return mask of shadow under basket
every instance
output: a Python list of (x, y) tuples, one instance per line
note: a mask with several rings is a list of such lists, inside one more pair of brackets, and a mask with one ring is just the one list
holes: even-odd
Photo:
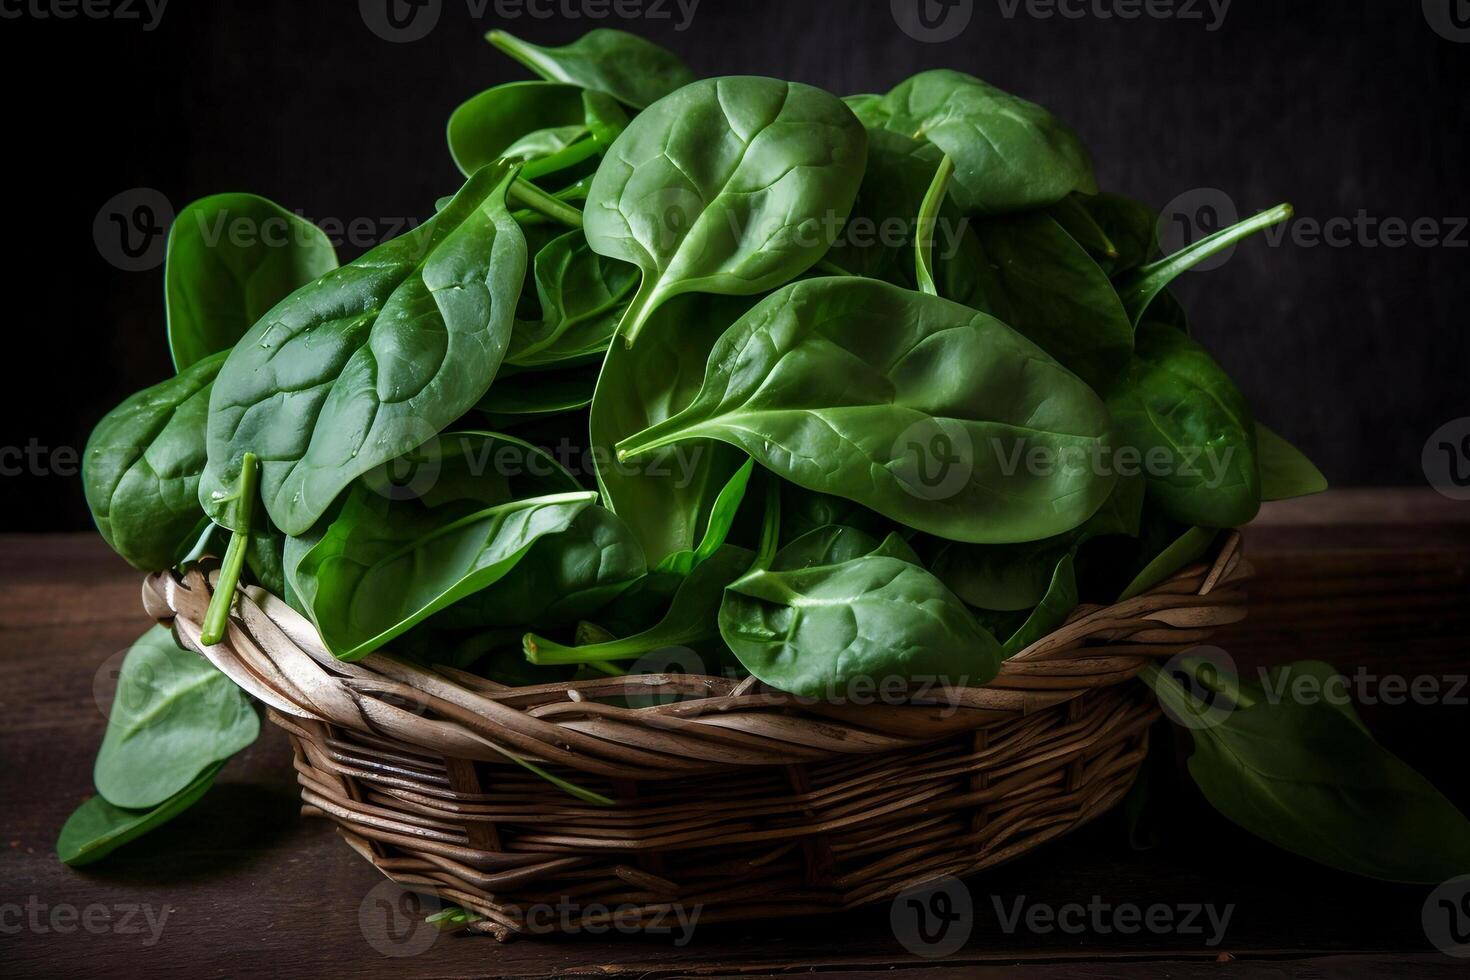
[[(1206, 639), (1216, 627), (1243, 619), (1250, 568), (1232, 531), (1209, 563), (1189, 567), (1147, 593), (1109, 607), (1080, 606), (1064, 626), (1008, 660), (988, 686), (917, 691), (907, 703), (813, 703), (773, 691), (756, 681), (662, 673), (512, 688), (445, 667), (431, 671), (380, 653), (349, 664), (331, 657), (308, 620), (257, 586), (239, 589), (226, 639), (209, 648), (198, 641), (214, 575), (198, 566), (148, 577), (142, 595), (150, 614), (269, 708), (269, 718), (290, 734), (305, 813), (330, 818), (350, 845), (391, 879), (479, 915), (470, 929), (499, 937), (608, 926), (667, 929), (671, 909), (700, 907), (700, 923), (827, 913), (887, 899), (941, 875), (962, 877), (1010, 860), (1097, 817), (1123, 798), (1143, 761), (1157, 705), (1136, 673)], [(613, 799), (611, 807), (583, 802), (513, 761), (509, 754)]]

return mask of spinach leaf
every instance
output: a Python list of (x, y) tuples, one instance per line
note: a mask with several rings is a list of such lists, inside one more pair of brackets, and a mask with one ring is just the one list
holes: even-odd
[[(1185, 721), (1195, 746), (1187, 768), (1208, 801), (1232, 822), (1279, 847), (1340, 870), (1394, 882), (1437, 883), (1470, 870), (1470, 822), (1422, 776), (1374, 741), (1349, 704), (1337, 705), (1317, 695), (1337, 674), (1327, 663), (1307, 662), (1275, 667), (1264, 677), (1264, 687), (1218, 673), (1201, 660), (1184, 660), (1179, 671), (1191, 684), (1150, 665), (1142, 675), (1174, 717)], [(1313, 700), (1299, 699), (1288, 686), (1306, 678)], [(1197, 686), (1213, 690), (1208, 700), (1191, 692)]]
[[(586, 106), (580, 88), (559, 83), (530, 81), (511, 83), (494, 87), (478, 94), (457, 107), (451, 115), (447, 127), (447, 138), (452, 158), (463, 174), (467, 177), (509, 155), (537, 158), (553, 145), (557, 132), (566, 136), (569, 129), (578, 130), (578, 137), (555, 153), (544, 155), (554, 158), (582, 140), (586, 134)], [(534, 171), (524, 171), (531, 176), (538, 176)]]
[(753, 556), (749, 550), (726, 544), (681, 579), (663, 618), (645, 631), (628, 637), (580, 646), (566, 646), (533, 633), (527, 633), (523, 640), (524, 654), (530, 662), (538, 665), (581, 664), (635, 659), (661, 649), (680, 646), (697, 647), (719, 638), (716, 619), (725, 587), (749, 569)]
[(1083, 247), (1101, 266), (1120, 258), (1119, 250), (1086, 202), (1090, 196), (1074, 192), (1046, 209), (1046, 213), (1079, 245)]
[(1068, 550), (1058, 561), (1044, 595), (1025, 621), (1003, 644), (1003, 656), (1008, 659), (1062, 626), (1080, 601), (1075, 565), (1075, 550)]
[(1282, 204), (1190, 244), (1175, 254), (1138, 268), (1118, 282), (1118, 293), (1133, 323), (1139, 323), (1155, 299), (1175, 278), (1209, 258), (1231, 247), (1251, 235), (1290, 219), (1294, 212), (1290, 204)]
[(124, 659), (106, 732), (94, 766), (94, 781), (100, 794), (112, 805), (129, 809), (147, 809), (161, 804), (187, 788), (205, 770), (252, 744), (259, 734), (259, 720), (247, 696), (233, 682), (202, 657), (180, 648), (167, 628), (155, 625), (134, 643)]
[(1053, 218), (1042, 212), (989, 218), (973, 223), (942, 277), (947, 281), (942, 291), (949, 298), (996, 317), (1026, 337), (1100, 392), (1126, 366), (1134, 344), (1134, 329), (1109, 278), (1093, 258)]
[(712, 440), (701, 440), (649, 454), (629, 465), (618, 460), (613, 447), (620, 440), (668, 418), (685, 408), (697, 393), (704, 364), (717, 337), (752, 305), (748, 299), (692, 294), (674, 299), (652, 318), (640, 342), (632, 349), (615, 342), (607, 352), (593, 397), (589, 425), (598, 481), (605, 503), (633, 528), (652, 567), (673, 555), (696, 548), (717, 493), (743, 463), (741, 452)]
[[(548, 629), (570, 625), (597, 613), (648, 571), (641, 546), (627, 526), (605, 507), (589, 507), (579, 513), (565, 531), (538, 539), (526, 556), (500, 580), (446, 609), (423, 624), (426, 629), (504, 629), (510, 627)], [(519, 631), (513, 634), (514, 646), (519, 647)]]
[(1186, 530), (1153, 557), (1118, 596), (1120, 602), (1142, 594), (1206, 555), (1219, 537), (1219, 529), (1213, 528), (1191, 527)]
[(206, 768), (189, 785), (155, 807), (145, 810), (121, 808), (110, 803), (100, 795), (93, 796), (77, 808), (68, 819), (60, 832), (56, 846), (58, 856), (64, 863), (75, 867), (94, 863), (125, 844), (166, 823), (194, 804), (210, 787), (224, 763), (220, 762)]
[(328, 237), (311, 222), (262, 197), (241, 193), (213, 195), (192, 203), (180, 211), (171, 228), (166, 249), (165, 292), (169, 344), (176, 369), (182, 371), (206, 357), (231, 348), (260, 317), (291, 292), (337, 267), (337, 255)]
[[(850, 273), (883, 280), (911, 288), (916, 285), (913, 263), (904, 260), (914, 246), (916, 217), (943, 155), (935, 146), (878, 127), (867, 131), (867, 165), (847, 223), (824, 259)], [(959, 233), (951, 229), (962, 228), (963, 220), (937, 226), (944, 255), (952, 247), (948, 238)]]
[(781, 285), (816, 263), (828, 248), (834, 230), (846, 219), (861, 181), (866, 157), (866, 135), (860, 123), (838, 99), (812, 86), (758, 77), (706, 79), (683, 87), (637, 116), (607, 152), (594, 179), (585, 210), (585, 232), (590, 247), (600, 254), (640, 266), (644, 278), (618, 330), (631, 346), (659, 304), (686, 291), (751, 296)]
[(253, 327), (225, 360), (211, 392), (208, 434), (209, 460), (199, 484), (199, 500), (212, 520), (231, 527), (230, 503), (245, 452), (261, 455), (261, 494), (272, 523), (289, 535), (308, 530), (353, 479), (417, 446), (468, 410), (487, 391), (508, 345), (516, 299), (526, 262), (524, 238), (506, 209), (505, 194), (516, 171), (499, 164), (479, 170), (445, 209), (417, 228), (287, 297)]
[(144, 571), (157, 571), (176, 565), (198, 540), (208, 521), (200, 504), (198, 489), (207, 458), (205, 438), (211, 387), (227, 357), (223, 351), (192, 364), (177, 375), (129, 397), (97, 423), (84, 450), (82, 472), (85, 496), (98, 530), (110, 546), (129, 563)]
[(669, 554), (658, 563), (658, 571), (684, 576), (688, 574), (696, 565), (710, 557), (725, 544), (745, 496), (747, 487), (755, 462), (748, 459), (734, 474), (715, 497), (698, 547)]
[(499, 30), (489, 32), (485, 37), (491, 44), (547, 80), (571, 84), (604, 93), (632, 107), (641, 109), (695, 80), (693, 73), (677, 56), (658, 45), (634, 34), (614, 29), (593, 29), (569, 45), (554, 48), (535, 45)]
[(1109, 393), (1108, 402), (1121, 446), (1135, 450), (1146, 467), (1149, 496), (1167, 517), (1184, 524), (1218, 528), (1242, 526), (1257, 514), (1261, 499), (1261, 486), (1256, 447), (1256, 428), (1244, 398), (1227, 375), (1204, 349), (1173, 327), (1146, 321), (1138, 330), (1136, 354), (1127, 371)]
[(1266, 501), (1287, 499), (1319, 493), (1329, 488), (1326, 478), (1308, 458), (1278, 434), (1257, 421), (1256, 426), (1257, 457), (1260, 473), (1262, 499)]
[(591, 250), (581, 232), (571, 231), (551, 241), (535, 256), (533, 272), (541, 317), (537, 323), (517, 322), (506, 357), (507, 364), (526, 367), (543, 367), (602, 356), (615, 334), (622, 308), (638, 281), (638, 267), (604, 258)]
[(1123, 196), (1105, 192), (1095, 195), (1073, 195), (1071, 200), (1087, 212), (1113, 246), (1113, 254), (1082, 241), (1078, 242), (1089, 249), (1102, 268), (1111, 276), (1115, 277), (1140, 267), (1158, 252), (1157, 226), (1159, 218), (1148, 206)]
[(1089, 158), (1077, 135), (1040, 106), (1012, 95), (962, 72), (941, 69), (922, 72), (893, 87), (879, 105), (862, 102), (865, 122), (933, 143), (954, 160), (956, 169), (951, 194), (963, 212), (975, 214), (993, 214), (1031, 210), (1056, 203), (1074, 191), (1095, 193), (1096, 187)]
[[(449, 433), (358, 480), (335, 515), (286, 552), (287, 577), (299, 608), (316, 623), (329, 647), (344, 657), (364, 654), (437, 612), (504, 577), (542, 536), (565, 531), (594, 495), (583, 493), (573, 477), (546, 453), (508, 435), (469, 431)], [(374, 589), (392, 593), (385, 600)]]
[[(896, 534), (865, 555), (851, 556), (854, 535), (818, 530), (779, 551), (769, 569), (755, 569), (728, 585), (719, 614), (720, 634), (746, 670), (770, 686), (803, 697), (838, 699), (851, 695), (850, 685), (858, 681), (878, 686), (890, 678), (942, 678), (953, 685), (980, 686), (995, 675), (1001, 660), (1000, 646), (967, 609), (938, 579), (913, 561), (912, 552)], [(814, 564), (829, 556), (839, 559), (831, 564)]]
[(520, 372), (499, 378), (475, 406), (476, 410), (488, 417), (487, 422), (492, 429), (587, 408), (591, 404), (598, 375), (598, 365), (592, 365), (551, 372)]
[[(829, 278), (800, 281), (773, 293), (728, 329), (711, 350), (701, 391), (687, 409), (617, 443), (620, 460), (694, 439), (714, 438), (739, 447), (779, 476), (808, 489), (843, 496), (913, 528), (956, 540), (986, 543), (1028, 542), (1080, 525), (1102, 505), (1114, 480), (1089, 463), (1108, 445), (1108, 413), (1093, 392), (1039, 349), (998, 320), (952, 302), (864, 278)], [(1052, 460), (1050, 467), (1028, 464), (1038, 453)]]
[(384, 498), (355, 493), (349, 496), (340, 515), (316, 546), (304, 556), (297, 570), (297, 588), (329, 650), (344, 660), (359, 659), (442, 609), (504, 578), (541, 537), (566, 531), (580, 512), (595, 502), (594, 492), (572, 492), (500, 503), (435, 528), (388, 516)]

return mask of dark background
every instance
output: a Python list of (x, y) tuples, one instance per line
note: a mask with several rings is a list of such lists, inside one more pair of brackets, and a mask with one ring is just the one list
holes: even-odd
[[(1188, 277), (1181, 290), (1197, 334), (1239, 382), (1261, 418), (1308, 450), (1336, 485), (1422, 484), (1421, 449), (1436, 427), (1470, 413), (1465, 283), (1470, 267), (1470, 127), (1470, 43), (1451, 42), (1431, 27), (1429, 11), (1470, 13), (1462, 0), (1234, 0), (1216, 30), (1208, 3), (1189, 4), (1201, 19), (1038, 18), (1004, 0), (975, 0), (969, 26), (953, 41), (926, 44), (899, 31), (888, 0), (701, 0), (685, 30), (673, 0), (638, 19), (502, 17), (478, 0), (440, 0), (438, 21), (422, 40), (393, 44), (370, 31), (358, 0), (170, 0), (152, 31), (141, 0), (115, 0), (139, 19), (54, 16), (74, 0), (0, 0), (0, 59), (6, 139), (6, 358), (0, 531), (81, 529), (89, 524), (74, 464), (93, 422), (123, 397), (168, 375), (160, 270), (121, 271), (94, 241), (93, 224), (110, 199), (138, 188), (155, 188), (177, 209), (196, 197), (227, 190), (258, 192), (319, 221), (368, 221), (368, 237), (390, 237), (459, 183), (442, 136), (455, 105), (486, 87), (529, 74), (480, 39), (497, 26), (542, 43), (562, 43), (597, 25), (637, 31), (677, 51), (701, 75), (756, 73), (798, 79), (844, 93), (883, 90), (919, 69), (960, 68), (1049, 107), (1079, 131), (1092, 150), (1101, 184), (1161, 208), (1183, 195), (1187, 213), (1205, 188), (1219, 188), (1243, 214), (1289, 199), (1307, 224), (1336, 218), (1431, 219), (1443, 245), (1388, 247), (1358, 230), (1341, 246), (1249, 242), (1216, 272)], [(595, 11), (597, 0), (554, 0), (557, 9)], [(349, 260), (367, 243), (359, 236), (338, 249)], [(1068, 0), (1088, 12), (1099, 0)]]

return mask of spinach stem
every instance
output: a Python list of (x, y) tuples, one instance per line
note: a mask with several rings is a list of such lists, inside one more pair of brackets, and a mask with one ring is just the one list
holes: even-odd
[(220, 642), (224, 637), (235, 592), (243, 567), (251, 530), (251, 521), (257, 489), (259, 464), (256, 455), (247, 451), (243, 456), (234, 503), (233, 528), (214, 591), (201, 628), (201, 643), (206, 646), (212, 646)]
[(1119, 296), (1132, 322), (1137, 326), (1153, 300), (1179, 275), (1255, 233), (1290, 219), (1295, 212), (1290, 204), (1281, 204), (1195, 242), (1169, 256), (1139, 268), (1118, 288)]
[(512, 182), (507, 194), (508, 202), (516, 207), (528, 209), (572, 228), (580, 229), (583, 224), (582, 212), (538, 187), (522, 177), (516, 177)]
[(933, 179), (922, 200), (918, 215), (915, 243), (916, 247), (915, 262), (917, 280), (920, 291), (933, 296), (939, 296), (933, 276), (932, 252), (934, 233), (939, 213), (954, 171), (953, 159), (946, 154), (942, 157)]

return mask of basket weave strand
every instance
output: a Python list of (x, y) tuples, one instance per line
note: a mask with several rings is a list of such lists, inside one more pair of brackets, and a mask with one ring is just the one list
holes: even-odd
[[(620, 928), (666, 926), (671, 906), (698, 907), (700, 923), (830, 912), (882, 900), (942, 875), (964, 876), (1015, 857), (1104, 813), (1128, 791), (1145, 754), (1156, 705), (1135, 675), (1149, 662), (1174, 655), (1245, 615), (1244, 581), (1251, 572), (1232, 531), (1209, 563), (1185, 569), (1142, 596), (1109, 607), (1081, 606), (1061, 628), (1011, 658), (986, 687), (916, 690), (908, 703), (815, 703), (768, 689), (754, 680), (657, 673), (513, 688), (449, 668), (431, 670), (379, 653), (350, 664), (332, 658), (306, 618), (258, 586), (238, 589), (226, 638), (207, 648), (198, 639), (215, 576), (204, 566), (149, 576), (142, 591), (147, 611), (262, 703), (291, 739), (305, 813), (331, 818), (350, 845), (394, 881), (477, 913), (474, 929), (504, 940), (520, 933), (605, 927), (615, 913)], [(586, 804), (515, 763), (514, 755), (615, 800), (611, 807)], [(570, 917), (527, 914), (546, 905), (572, 910)]]

